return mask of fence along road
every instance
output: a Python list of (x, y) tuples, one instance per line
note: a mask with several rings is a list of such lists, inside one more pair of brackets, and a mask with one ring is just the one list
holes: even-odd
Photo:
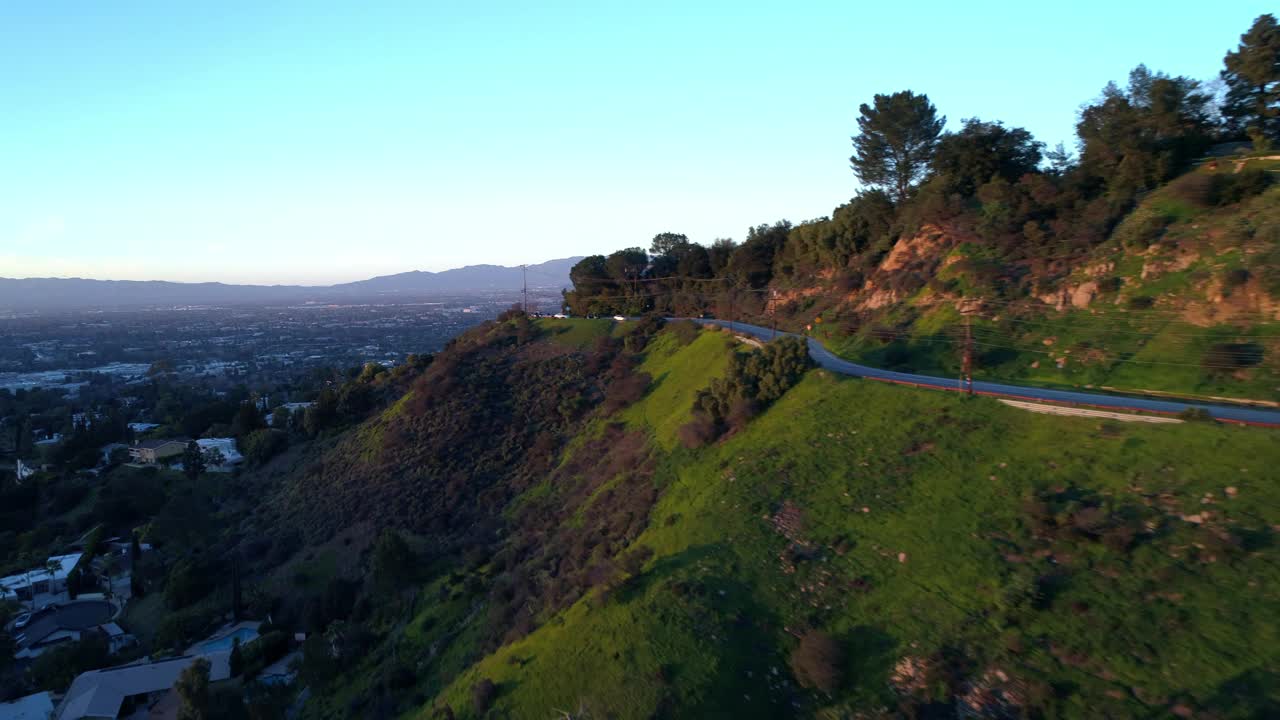
[[(1173, 415), (1192, 409), (1205, 410), (1215, 419), (1227, 422), (1268, 427), (1280, 427), (1280, 411), (1240, 406), (1149, 399), (1129, 396), (1031, 387), (974, 380), (972, 387), (973, 394), (1024, 400)], [(969, 388), (958, 379), (885, 370), (855, 363), (839, 358), (828, 350), (818, 340), (754, 325), (717, 319), (691, 318), (696, 323), (731, 328), (738, 333), (766, 341), (775, 336), (791, 336), (805, 338), (811, 356), (818, 366), (836, 373), (898, 384), (952, 391), (966, 392)]]

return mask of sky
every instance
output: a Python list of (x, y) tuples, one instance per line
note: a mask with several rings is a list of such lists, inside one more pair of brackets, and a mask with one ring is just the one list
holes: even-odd
[(410, 270), (440, 270), (474, 263), (517, 264), (647, 245), (656, 232), (680, 232), (699, 242), (743, 237), (752, 225), (825, 216), (859, 190), (848, 162), (859, 104), (904, 88), (927, 94), (954, 129), (968, 116), (1024, 127), (1045, 143), (1073, 145), (1078, 108), (1139, 63), (1168, 73), (1210, 80), (1256, 16), (1275, 10), (1263, 2), (879, 2), (501, 2), (492, 0), (363, 2), (0, 0), (0, 276), (324, 284)]

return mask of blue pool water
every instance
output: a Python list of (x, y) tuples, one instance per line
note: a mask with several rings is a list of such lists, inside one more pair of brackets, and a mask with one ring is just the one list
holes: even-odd
[(257, 631), (251, 628), (240, 628), (234, 632), (222, 637), (209, 641), (203, 643), (199, 645), (199, 652), (204, 653), (224, 651), (228, 651), (232, 648), (234, 639), (239, 637), (242, 647), (258, 637)]

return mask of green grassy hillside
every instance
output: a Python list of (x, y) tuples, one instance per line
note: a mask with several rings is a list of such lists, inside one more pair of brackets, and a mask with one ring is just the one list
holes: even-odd
[[(600, 495), (650, 487), (658, 491), (639, 533), (613, 547), (610, 572), (561, 610), (544, 603), (527, 629), (487, 648), (481, 637), (500, 621), (476, 589), (523, 572), (502, 555), (427, 582), (416, 592), (409, 625), (384, 641), (416, 674), (417, 709), (404, 708), (409, 716), (504, 717), (627, 717), (953, 716), (969, 706), (988, 717), (1163, 717), (1172, 712), (1214, 710), (1222, 717), (1260, 717), (1276, 709), (1280, 598), (1273, 529), (1280, 521), (1280, 490), (1272, 480), (1280, 449), (1272, 432), (1202, 424), (1151, 426), (1029, 414), (989, 401), (843, 379), (816, 370), (743, 430), (715, 445), (691, 450), (675, 441), (698, 387), (726, 369), (729, 353), (749, 351), (708, 330), (688, 342), (669, 330), (656, 335), (635, 371), (654, 378), (645, 396), (617, 414), (622, 427), (599, 415), (567, 446), (560, 473), (515, 501), (516, 510), (544, 501), (579, 503), (566, 524), (590, 527)], [(376, 650), (331, 701), (307, 705), (314, 713), (365, 705), (359, 696), (377, 693), (390, 653)], [(602, 438), (617, 443), (626, 431), (650, 437), (642, 474), (597, 463)], [(838, 651), (821, 691), (795, 650), (803, 637), (829, 637)], [(568, 483), (570, 465), (604, 473), (585, 496)]]
[[(980, 244), (961, 242), (933, 257), (932, 281), (901, 301), (869, 314), (858, 308), (867, 292), (857, 293), (843, 301), (814, 297), (803, 321), (822, 318), (814, 331), (844, 357), (885, 367), (943, 374), (959, 373), (963, 351), (962, 306), (972, 323), (976, 376), (1038, 385), (1112, 387), (1125, 390), (1280, 401), (1280, 195), (1280, 186), (1235, 203), (1216, 205), (1205, 198), (1212, 173), (1202, 168), (1150, 194), (1118, 224), (1109, 240), (1056, 272), (1043, 267), (1001, 267), (1003, 275), (1045, 275), (1029, 297), (1011, 299), (989, 275), (999, 260), (983, 260), (990, 251)], [(892, 272), (876, 280), (882, 287), (894, 283)]]

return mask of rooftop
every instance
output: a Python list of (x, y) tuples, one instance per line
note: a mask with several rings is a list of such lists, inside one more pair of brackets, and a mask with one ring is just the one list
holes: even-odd
[(0, 720), (48, 720), (52, 715), (54, 708), (50, 693), (42, 692), (23, 697), (8, 703), (0, 703)]
[[(67, 692), (58, 710), (57, 719), (72, 720), (89, 717), (116, 717), (125, 698), (130, 696), (147, 694), (169, 689), (174, 685), (179, 675), (200, 656), (185, 656), (153, 663), (136, 664), (86, 672), (76, 678)], [(211, 663), (210, 681), (214, 682), (230, 678), (229, 653), (221, 652), (202, 656)]]

